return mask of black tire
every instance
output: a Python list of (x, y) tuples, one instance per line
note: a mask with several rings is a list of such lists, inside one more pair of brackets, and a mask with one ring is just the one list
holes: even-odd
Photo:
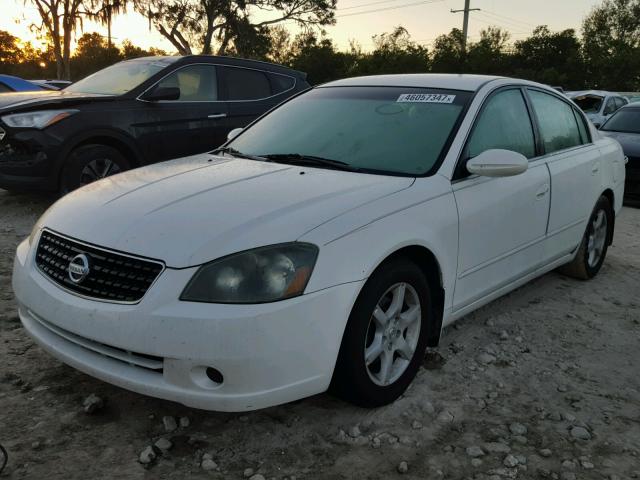
[[(70, 153), (63, 166), (60, 181), (60, 194), (63, 195), (72, 191), (93, 181), (130, 169), (130, 164), (126, 158), (116, 149), (109, 146), (97, 144), (89, 144), (77, 148)], [(93, 176), (91, 172), (96, 172)]]
[[(424, 273), (410, 259), (398, 258), (381, 265), (368, 280), (357, 299), (348, 321), (343, 337), (331, 385), (331, 392), (344, 399), (359, 406), (371, 408), (389, 404), (402, 395), (416, 375), (424, 357), (427, 345), (428, 322), (435, 320), (430, 289)], [(375, 383), (365, 362), (365, 347), (368, 345), (374, 310), (385, 293), (398, 284), (407, 284), (413, 288), (412, 297), (417, 294), (421, 309), (419, 337), (412, 357), (402, 374), (387, 386)], [(406, 329), (400, 334), (404, 338), (409, 333)]]
[[(609, 244), (611, 243), (614, 221), (614, 213), (609, 199), (602, 195), (598, 200), (591, 215), (583, 238), (575, 257), (573, 261), (559, 268), (558, 271), (563, 274), (581, 280), (588, 280), (596, 276), (603, 264), (605, 259)], [(597, 261), (590, 263), (589, 239), (594, 235), (595, 230), (594, 223), (601, 211), (606, 219), (606, 236), (602, 250)]]

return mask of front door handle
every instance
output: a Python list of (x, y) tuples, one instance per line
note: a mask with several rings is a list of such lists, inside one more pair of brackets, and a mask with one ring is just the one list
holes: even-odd
[(208, 115), (208, 118), (213, 119), (224, 118), (228, 115), (225, 113), (216, 113), (218, 114), (214, 114)]
[(543, 198), (549, 191), (550, 187), (549, 188), (549, 184), (545, 184), (537, 191), (536, 196), (539, 199)]

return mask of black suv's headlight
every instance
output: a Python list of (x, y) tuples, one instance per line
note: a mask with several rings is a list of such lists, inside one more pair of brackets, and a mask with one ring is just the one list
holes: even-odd
[(318, 249), (315, 245), (295, 242), (258, 248), (230, 255), (204, 265), (196, 272), (179, 299), (186, 301), (244, 304), (273, 302), (302, 295), (310, 277), (318, 254)]

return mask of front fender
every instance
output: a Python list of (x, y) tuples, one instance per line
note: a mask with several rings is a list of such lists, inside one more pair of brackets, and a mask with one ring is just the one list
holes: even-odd
[(360, 281), (368, 278), (381, 263), (400, 249), (411, 246), (419, 246), (427, 249), (433, 254), (441, 269), (442, 286), (445, 291), (445, 312), (451, 307), (457, 266), (458, 232), (458, 214), (450, 184), (444, 177), (437, 176), (417, 180), (412, 187), (344, 214), (302, 236), (299, 240), (316, 244), (320, 249), (318, 260), (306, 291), (312, 292), (340, 284)]

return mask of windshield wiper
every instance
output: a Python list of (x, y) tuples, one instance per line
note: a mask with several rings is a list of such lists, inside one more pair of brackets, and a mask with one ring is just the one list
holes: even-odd
[(260, 155), (262, 157), (275, 162), (295, 165), (322, 166), (340, 170), (351, 171), (355, 172), (362, 170), (359, 168), (351, 165), (345, 162), (311, 155), (307, 155), (296, 153), (289, 153), (287, 154), (272, 154)]
[(266, 161), (266, 158), (264, 157), (253, 155), (243, 153), (232, 147), (221, 147), (216, 149), (212, 152), (213, 154), (218, 153), (226, 153), (231, 155), (235, 157), (254, 160)]

